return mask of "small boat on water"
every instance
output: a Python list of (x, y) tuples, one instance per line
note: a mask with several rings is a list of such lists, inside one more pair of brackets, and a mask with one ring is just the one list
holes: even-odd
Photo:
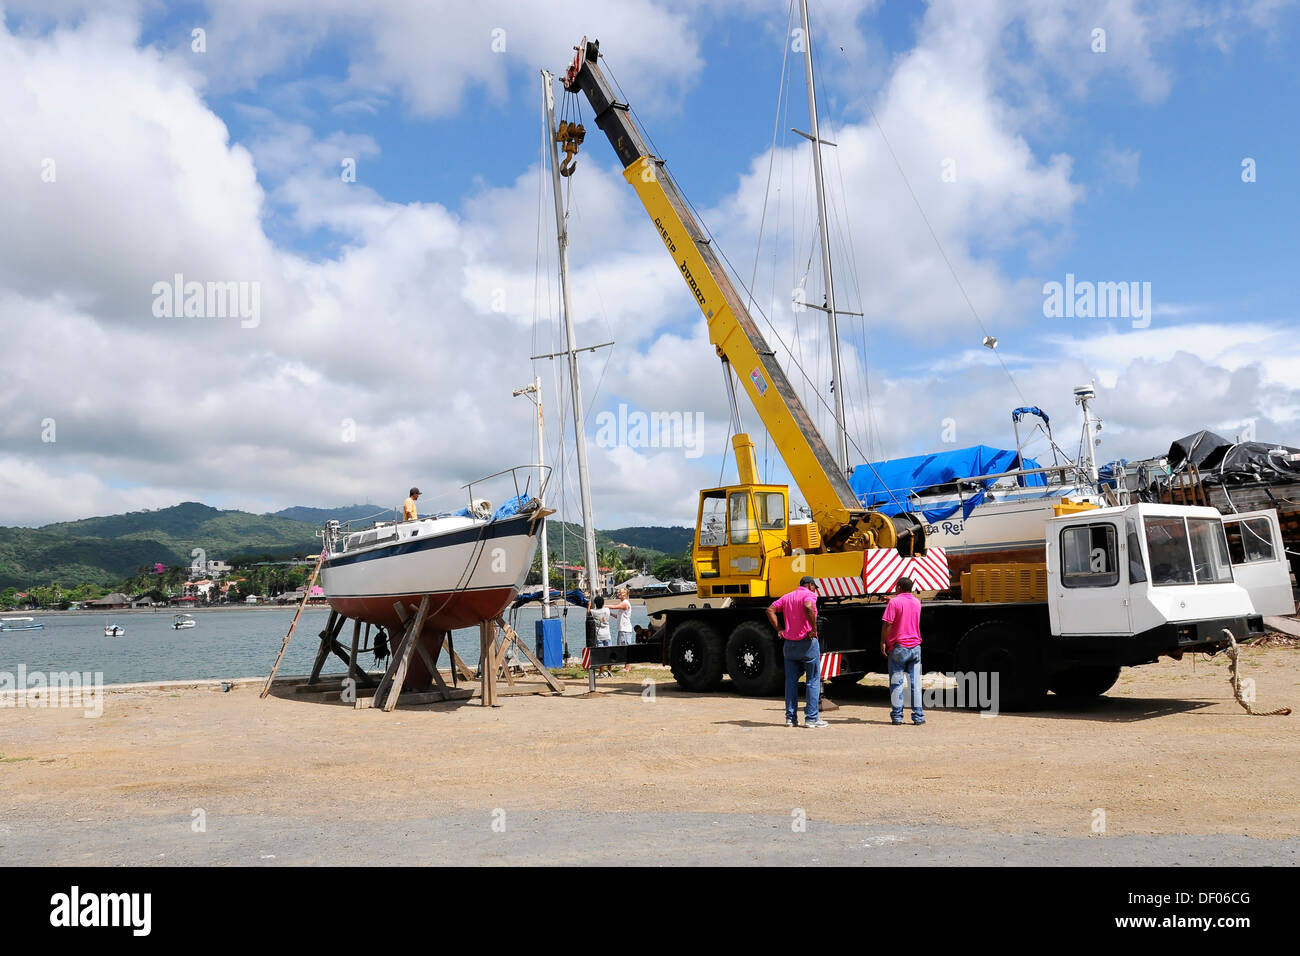
[(8, 617), (6, 618), (0, 618), (0, 631), (13, 631), (39, 629), (44, 626), (43, 622), (37, 622), (31, 617)]
[(188, 614), (178, 614), (173, 617), (172, 627), (177, 630), (197, 627), (197, 623), (193, 616)]
[(115, 637), (124, 636), (125, 630), (122, 626), (114, 624), (109, 624), (104, 626), (104, 637)]

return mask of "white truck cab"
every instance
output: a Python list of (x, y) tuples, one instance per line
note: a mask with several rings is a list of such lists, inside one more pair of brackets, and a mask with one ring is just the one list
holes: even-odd
[(1061, 637), (1095, 637), (1176, 638), (1175, 647), (1223, 643), (1222, 629), (1228, 628), (1239, 641), (1252, 632), (1246, 621), (1259, 615), (1247, 590), (1235, 581), (1223, 518), (1215, 508), (1143, 503), (1095, 510), (1049, 519), (1046, 533), (1049, 614), (1052, 633)]

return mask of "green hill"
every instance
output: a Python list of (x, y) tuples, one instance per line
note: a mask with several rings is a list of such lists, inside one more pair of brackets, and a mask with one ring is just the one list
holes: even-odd
[(186, 565), (191, 563), (193, 549), (203, 549), (207, 558), (228, 560), (246, 554), (269, 554), (286, 557), (313, 553), (319, 549), (313, 526), (289, 519), (220, 510), (195, 502), (187, 502), (169, 508), (56, 523), (36, 529), (0, 528), (0, 588), (46, 585), (56, 581), (67, 588), (82, 583), (112, 585), (130, 576), (143, 564)]
[[(654, 554), (680, 555), (690, 548), (694, 532), (693, 528), (681, 527), (639, 526), (610, 530), (596, 529), (596, 543), (599, 550), (629, 549)], [(548, 521), (548, 543), (552, 552), (559, 552), (561, 545), (561, 533), (569, 555), (580, 562), (583, 544), (583, 534), (581, 525), (568, 522)]]
[[(356, 505), (331, 509), (289, 508), (275, 514), (257, 515), (235, 510), (221, 510), (196, 502), (185, 502), (171, 507), (50, 524), (37, 529), (0, 527), (0, 588), (46, 586), (55, 582), (66, 588), (84, 584), (114, 586), (135, 574), (142, 565), (189, 566), (194, 548), (202, 549), (208, 559), (234, 560), (244, 556), (265, 555), (283, 558), (317, 553), (321, 542), (314, 536), (324, 519), (363, 510), (372, 515), (375, 507)], [(681, 527), (632, 527), (596, 532), (600, 550), (633, 550), (649, 554), (680, 555), (689, 548), (693, 529)], [(570, 558), (581, 561), (582, 537), (580, 525), (548, 522), (551, 552), (560, 554), (562, 531)], [(288, 515), (300, 515), (308, 521), (295, 520)]]

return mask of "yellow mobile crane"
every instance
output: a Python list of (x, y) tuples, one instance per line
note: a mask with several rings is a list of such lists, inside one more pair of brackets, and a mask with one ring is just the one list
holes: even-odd
[[(583, 93), (707, 321), (711, 340), (722, 362), (731, 408), (739, 484), (701, 491), (693, 556), (702, 606), (667, 611), (662, 635), (650, 644), (588, 649), (590, 665), (655, 660), (669, 664), (679, 686), (694, 691), (712, 690), (726, 673), (741, 694), (778, 693), (784, 677), (781, 650), (763, 611), (772, 597), (789, 592), (806, 573), (823, 582), (859, 579), (858, 595), (867, 591), (864, 558), (881, 556), (914, 560), (925, 551), (924, 527), (912, 515), (885, 516), (860, 505), (684, 199), (600, 69), (598, 43), (583, 41), (564, 79), (567, 91)], [(1221, 516), (1211, 508), (1136, 504), (1060, 515), (1045, 522), (1046, 562), (1033, 588), (1003, 588), (1001, 595), (968, 598), (922, 602), (927, 670), (953, 671), (992, 693), (992, 706), (1010, 709), (1030, 706), (1048, 690), (1083, 699), (1104, 693), (1118, 678), (1121, 668), (1194, 651), (1214, 651), (1263, 631), (1248, 593), (1234, 581)], [(887, 669), (878, 645), (883, 604), (836, 600), (818, 615), (824, 676), (855, 682), (865, 673)], [(812, 522), (790, 522), (787, 486), (759, 482), (752, 439), (741, 432), (732, 371), (740, 381), (812, 511)], [(560, 138), (569, 172), (585, 129), (566, 123)], [(730, 597), (730, 607), (713, 607), (704, 599)], [(966, 705), (989, 706), (982, 693)], [(945, 561), (941, 561), (941, 581), (949, 580)]]
[[(790, 592), (804, 574), (819, 578), (858, 578), (862, 573), (865, 550), (893, 549), (905, 557), (924, 553), (924, 525), (910, 514), (888, 516), (862, 507), (726, 272), (712, 245), (661, 161), (652, 154), (626, 103), (619, 103), (599, 66), (599, 43), (584, 40), (564, 79), (566, 90), (584, 93), (594, 110), (596, 124), (606, 134), (624, 167), (624, 176), (637, 193), (708, 324), (710, 339), (721, 361), (730, 404), (739, 483), (701, 491), (693, 556), (700, 597), (766, 598)], [(753, 442), (740, 425), (734, 371), (811, 510), (812, 522), (789, 522), (788, 487), (759, 481)], [(572, 139), (574, 126), (568, 123), (565, 140)]]

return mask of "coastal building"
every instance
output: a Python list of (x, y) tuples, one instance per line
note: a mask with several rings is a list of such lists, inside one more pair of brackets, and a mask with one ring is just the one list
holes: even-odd
[(130, 607), (132, 603), (131, 598), (124, 594), (119, 592), (115, 592), (107, 595), (102, 598), (88, 602), (86, 606), (96, 610), (104, 610), (125, 609)]
[[(613, 569), (599, 566), (598, 571), (600, 575), (599, 590), (595, 593), (608, 594), (613, 592), (615, 585), (616, 573)], [(577, 588), (587, 594), (592, 593), (587, 586), (587, 575), (585, 567), (576, 565), (555, 565), (556, 568), (564, 572), (577, 574)]]
[(188, 582), (184, 587), (185, 594), (208, 599), (211, 591), (214, 585), (214, 581), (210, 579), (201, 580)]

